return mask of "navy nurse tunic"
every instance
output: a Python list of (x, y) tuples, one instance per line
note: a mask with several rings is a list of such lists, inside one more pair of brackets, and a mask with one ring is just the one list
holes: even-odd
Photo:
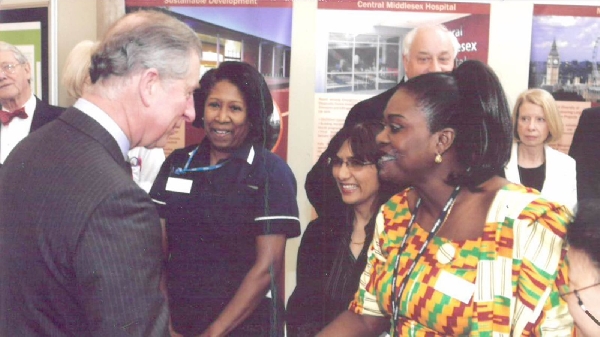
[[(285, 234), (288, 238), (300, 235), (300, 229), (296, 196), (296, 180), (288, 165), (279, 157), (261, 147), (247, 144), (235, 151), (230, 158), (210, 168), (209, 155), (210, 144), (206, 138), (201, 144), (174, 151), (163, 164), (150, 193), (159, 210), (160, 217), (166, 219), (166, 227), (169, 244), (169, 257), (167, 265), (167, 284), (172, 321), (175, 330), (187, 336), (201, 333), (215, 320), (236, 292), (246, 274), (254, 263), (256, 252), (255, 240), (257, 235), (274, 234)], [(230, 335), (249, 336), (270, 336), (271, 317), (277, 312), (279, 331), (283, 322), (283, 303), (265, 298), (252, 315)], [(185, 166), (190, 161), (186, 171), (180, 172)], [(197, 146), (197, 153), (191, 156)]]

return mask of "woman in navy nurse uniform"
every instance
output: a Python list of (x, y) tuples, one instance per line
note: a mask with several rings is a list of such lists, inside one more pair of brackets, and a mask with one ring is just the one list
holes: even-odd
[(283, 336), (284, 295), (278, 285), (282, 277), (286, 239), (300, 234), (296, 193), (296, 180), (288, 165), (264, 146), (269, 136), (269, 118), (273, 111), (273, 101), (263, 77), (250, 65), (240, 62), (223, 62), (218, 68), (207, 72), (200, 81), (200, 88), (194, 94), (196, 114), (194, 125), (203, 127), (206, 135), (202, 142), (173, 152), (166, 160), (150, 192), (166, 225), (168, 252), (166, 280), (173, 331), (184, 336)]

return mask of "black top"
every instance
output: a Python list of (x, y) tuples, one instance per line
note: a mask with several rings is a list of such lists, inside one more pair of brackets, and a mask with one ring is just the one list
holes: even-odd
[(541, 166), (534, 168), (525, 168), (518, 166), (519, 173), (521, 184), (528, 187), (533, 188), (539, 191), (541, 191), (543, 187), (545, 179), (546, 166), (545, 161)]
[(367, 252), (373, 236), (375, 215), (365, 227), (366, 237), (361, 251), (356, 260), (349, 247), (352, 230), (352, 214), (345, 219), (320, 217), (311, 222), (303, 235), (298, 254), (297, 267), (297, 282), (296, 287), (288, 302), (287, 311), (287, 337), (296, 337), (313, 336), (338, 315), (347, 309), (358, 288), (360, 277), (366, 265), (367, 259)]
[(600, 171), (598, 167), (597, 161), (600, 156), (600, 106), (583, 110), (576, 129), (573, 135), (573, 139), (569, 151), (569, 155), (576, 161), (578, 201), (585, 199), (596, 198), (600, 198)]
[[(184, 167), (196, 145), (174, 151), (164, 163), (149, 194), (157, 204), (160, 216), (165, 219), (169, 246), (169, 260), (167, 266), (167, 283), (172, 322), (175, 330), (186, 335), (198, 335), (213, 322), (236, 292), (246, 274), (255, 262), (256, 252), (255, 240), (257, 235), (284, 234), (288, 237), (294, 237), (300, 234), (296, 196), (296, 181), (290, 169), (282, 159), (261, 147), (246, 145), (234, 152), (222, 167), (202, 172), (190, 172), (177, 175), (174, 170)], [(260, 307), (229, 336), (269, 336), (270, 320), (275, 313), (283, 314), (283, 302), (273, 302), (270, 309), (268, 304)], [(208, 167), (210, 162), (209, 143), (205, 138), (188, 168)], [(282, 298), (277, 292), (278, 288), (271, 288), (272, 298)], [(278, 315), (278, 325), (282, 325), (283, 317)], [(274, 308), (273, 314), (268, 312)]]

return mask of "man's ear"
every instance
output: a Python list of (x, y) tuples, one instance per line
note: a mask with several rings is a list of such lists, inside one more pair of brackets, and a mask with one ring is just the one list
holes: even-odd
[(26, 62), (22, 65), (24, 70), (27, 75), (27, 80), (30, 81), (31, 81), (31, 67), (29, 63), (30, 62)]
[(409, 58), (408, 54), (406, 55), (402, 55), (402, 59), (404, 71), (405, 75), (406, 73), (407, 66), (409, 62), (408, 56)]
[(451, 128), (445, 128), (437, 132), (437, 149), (439, 154), (442, 154), (446, 152), (452, 145), (454, 141), (455, 137), (455, 130)]
[(147, 107), (152, 104), (153, 100), (157, 98), (156, 94), (157, 94), (160, 84), (161, 86), (158, 70), (154, 68), (149, 68), (144, 70), (141, 74), (139, 78), (139, 90), (140, 98), (143, 104)]

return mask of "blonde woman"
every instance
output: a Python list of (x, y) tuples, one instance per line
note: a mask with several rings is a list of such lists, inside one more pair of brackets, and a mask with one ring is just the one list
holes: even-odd
[(513, 111), (512, 118), (515, 142), (513, 144), (510, 160), (504, 170), (505, 175), (508, 180), (539, 190), (544, 198), (561, 203), (573, 211), (577, 201), (576, 166), (574, 159), (565, 154), (554, 149), (548, 145), (559, 140), (563, 133), (563, 124), (555, 101), (551, 94), (544, 90), (535, 88), (525, 91), (518, 98)]

